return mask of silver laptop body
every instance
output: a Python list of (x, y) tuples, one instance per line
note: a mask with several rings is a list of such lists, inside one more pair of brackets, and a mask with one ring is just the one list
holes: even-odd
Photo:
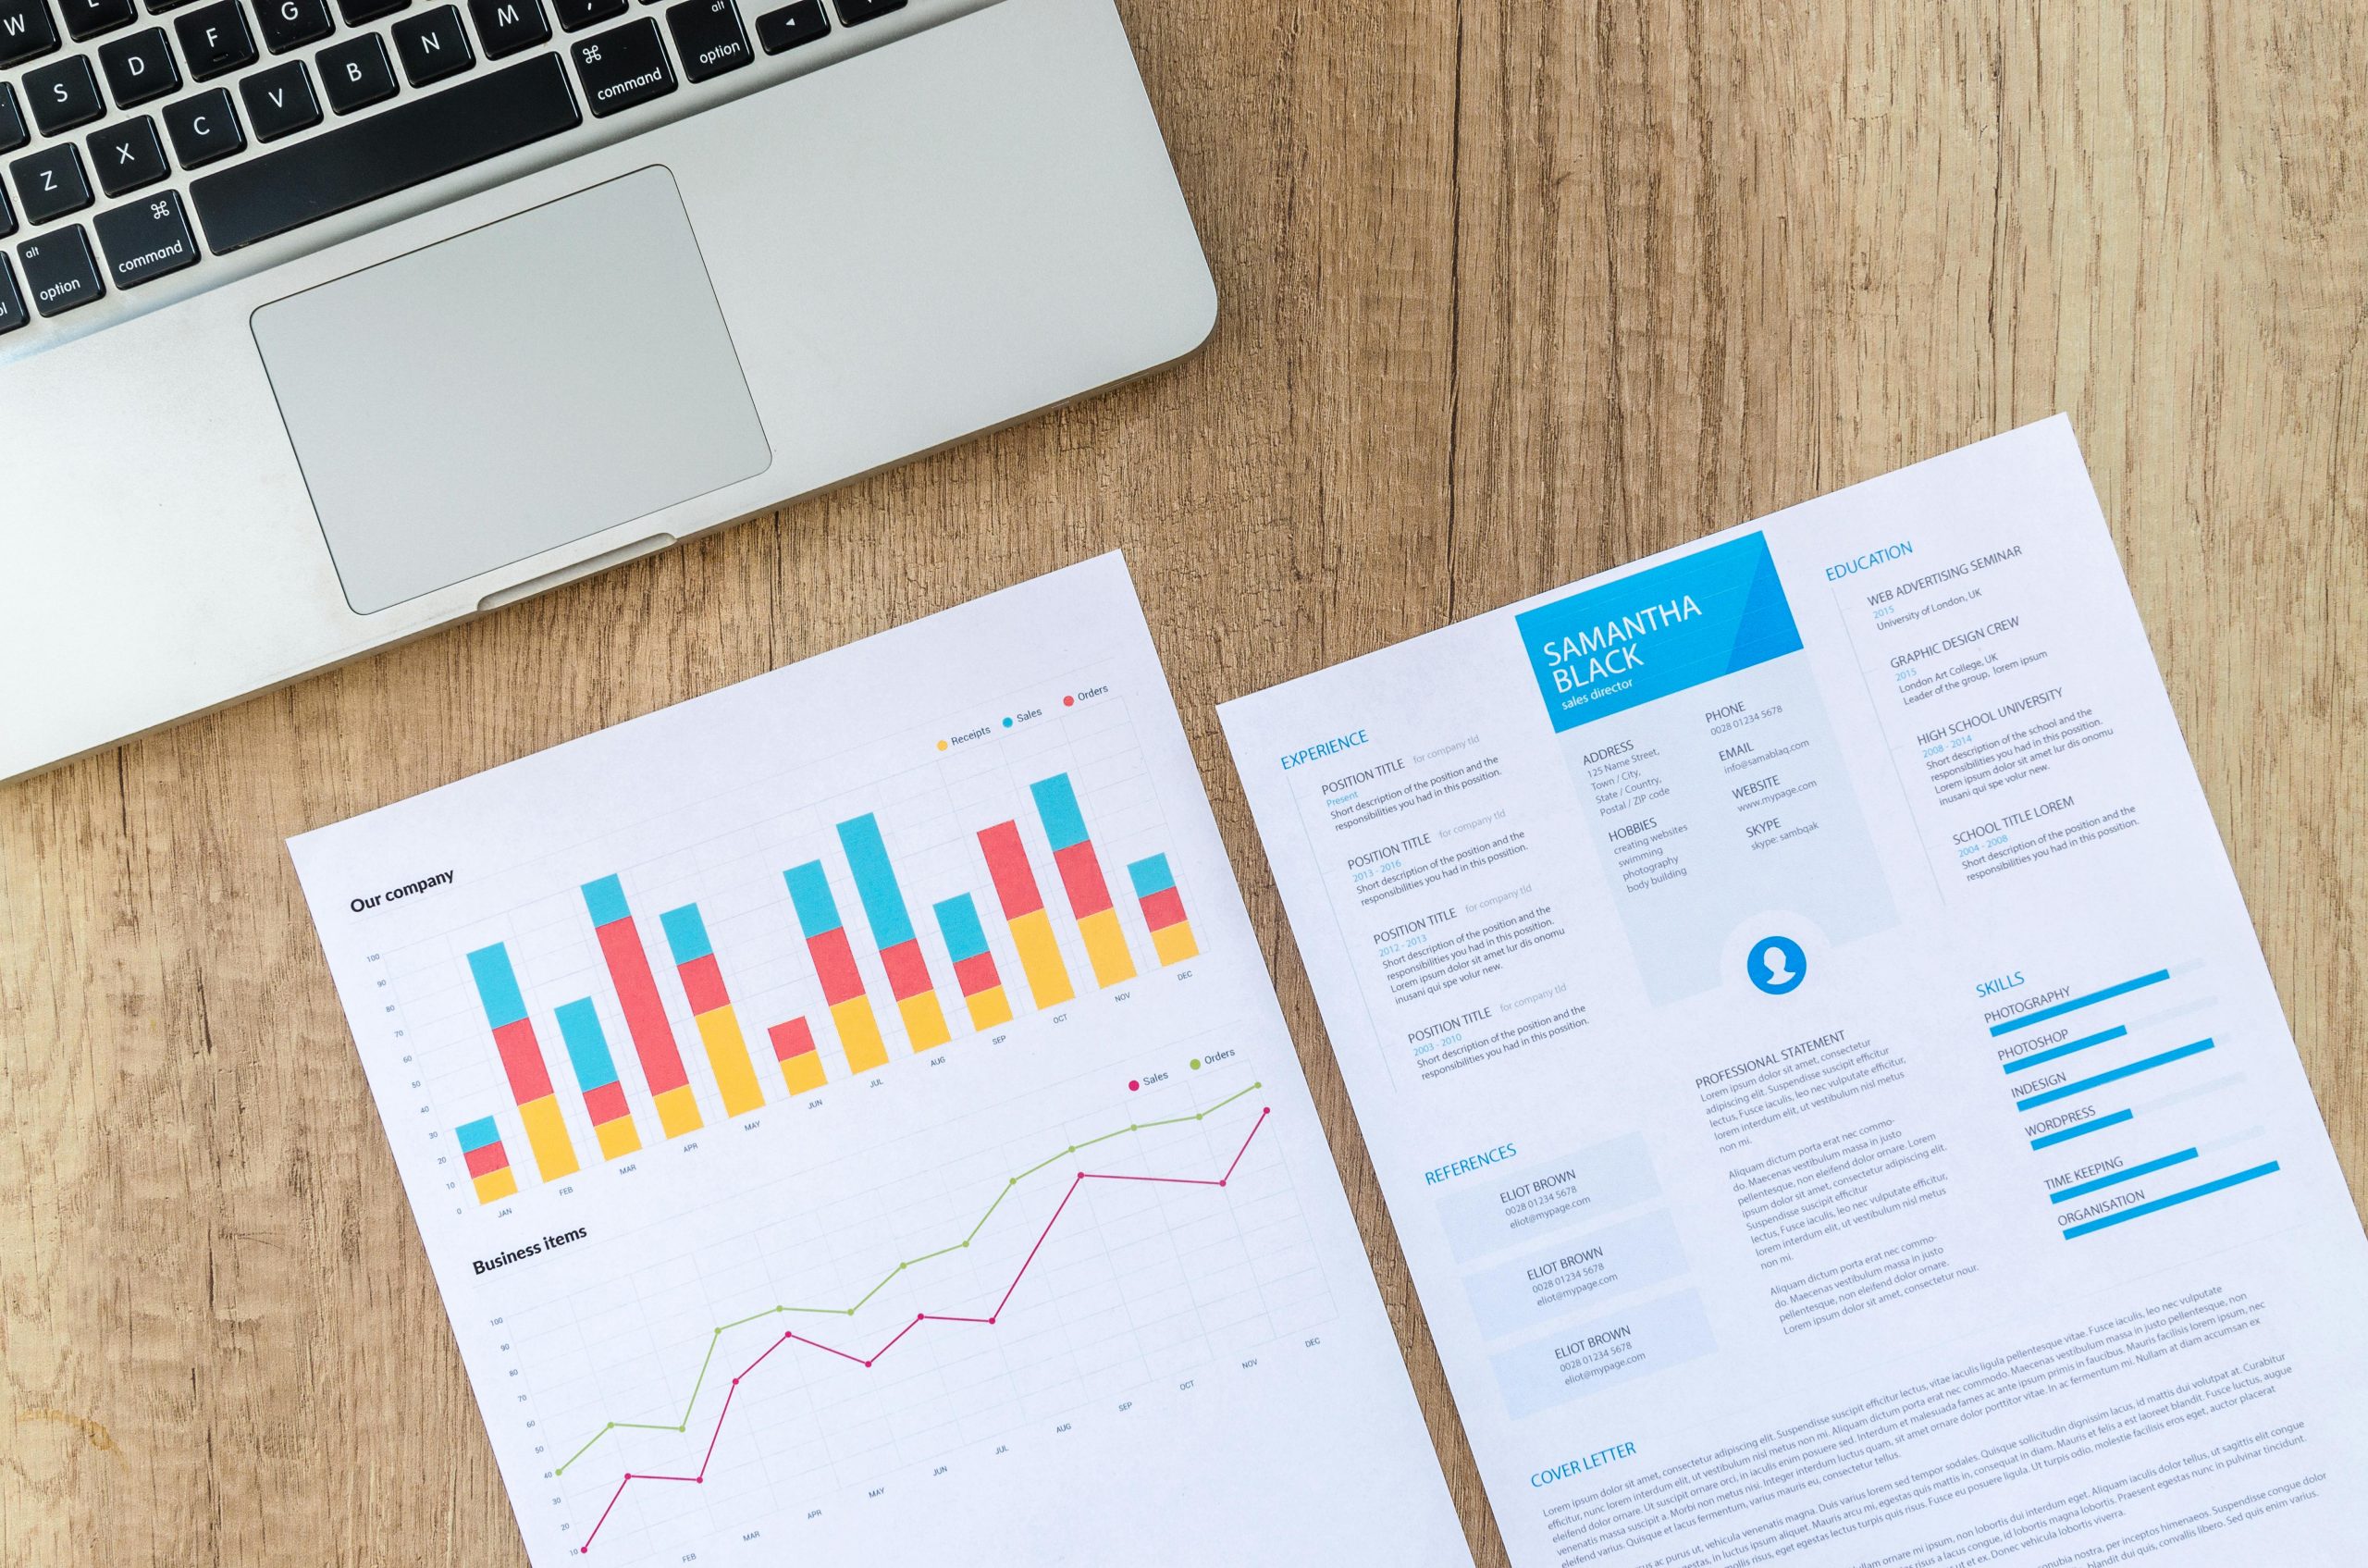
[(1215, 324), (1214, 287), (1112, 0), (0, 0), (0, 62), (42, 43), (25, 7), (46, 6), (56, 45), (0, 68), (27, 139), (0, 161), (13, 229), (0, 244), (21, 310), (0, 352), (0, 780), (29, 772), (1134, 377), (1190, 352)]

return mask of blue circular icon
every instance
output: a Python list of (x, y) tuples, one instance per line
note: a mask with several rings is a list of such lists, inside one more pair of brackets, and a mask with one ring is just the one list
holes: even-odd
[(1798, 988), (1806, 976), (1806, 954), (1799, 944), (1785, 936), (1769, 936), (1755, 944), (1746, 958), (1746, 972), (1751, 983), (1759, 991), (1770, 995), (1783, 995)]

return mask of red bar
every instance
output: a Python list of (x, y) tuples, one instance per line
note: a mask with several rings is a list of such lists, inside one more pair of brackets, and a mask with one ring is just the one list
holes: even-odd
[(492, 1031), (516, 1104), (523, 1106), (553, 1093), (552, 1087), (530, 1019), (519, 1019)]
[(1089, 839), (1055, 852), (1054, 858), (1074, 915), (1080, 919), (1114, 907), (1096, 856)]
[(900, 1001), (931, 991), (931, 985), (921, 949), (917, 940), (911, 940), (882, 952), (881, 957), (894, 997)]
[(956, 960), (954, 967), (957, 982), (963, 994), (967, 997), (993, 988), (1000, 984), (999, 974), (991, 953)]
[(841, 927), (808, 939), (808, 945), (828, 1004), (833, 1006), (863, 994), (864, 988), (845, 928)]
[(685, 1085), (688, 1081), (670, 1023), (666, 1018), (635, 921), (629, 917), (598, 927), (597, 934), (651, 1095), (657, 1096)]
[(509, 1163), (503, 1144), (499, 1140), (464, 1153), (464, 1160), (472, 1178), (508, 1168)]
[(982, 830), (978, 835), (1006, 921), (1041, 909), (1045, 906), (1016, 822), (1008, 821)]
[(1158, 931), (1183, 921), (1186, 918), (1179, 891), (1171, 887), (1143, 897), (1141, 904), (1149, 929)]
[(629, 1114), (629, 1105), (621, 1082), (613, 1081), (585, 1091), (583, 1096), (588, 1113), (596, 1125), (602, 1125)]
[(730, 999), (714, 956), (708, 954), (677, 967), (692, 1013), (695, 1017), (729, 1005)]
[(778, 1061), (785, 1061), (796, 1056), (814, 1054), (816, 1043), (809, 1026), (802, 1017), (772, 1027), (768, 1032)]

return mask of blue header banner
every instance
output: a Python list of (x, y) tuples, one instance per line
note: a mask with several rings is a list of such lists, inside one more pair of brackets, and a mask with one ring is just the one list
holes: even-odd
[(1518, 615), (1517, 624), (1554, 728), (1560, 733), (1798, 650), (1803, 646), (1763, 536), (1756, 532)]

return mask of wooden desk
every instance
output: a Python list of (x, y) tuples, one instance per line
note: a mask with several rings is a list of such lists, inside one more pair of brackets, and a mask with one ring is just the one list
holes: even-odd
[(2071, 411), (2355, 1191), (2368, 1179), (2368, 1062), (2356, 1048), (2368, 955), (2368, 181), (2356, 112), (2368, 99), (2368, 16), (2344, 6), (1445, 4), (1425, 0), (1276, 6), (1127, 0), (1133, 34), (1219, 278), (1225, 315), (1211, 347), (1175, 373), (0, 793), (0, 1564), (524, 1563), (524, 1559), (280, 839), (1117, 545), (1128, 552), (1474, 1543), (1494, 1562), (1498, 1543), (1211, 712), (1214, 702), (2051, 413)]

